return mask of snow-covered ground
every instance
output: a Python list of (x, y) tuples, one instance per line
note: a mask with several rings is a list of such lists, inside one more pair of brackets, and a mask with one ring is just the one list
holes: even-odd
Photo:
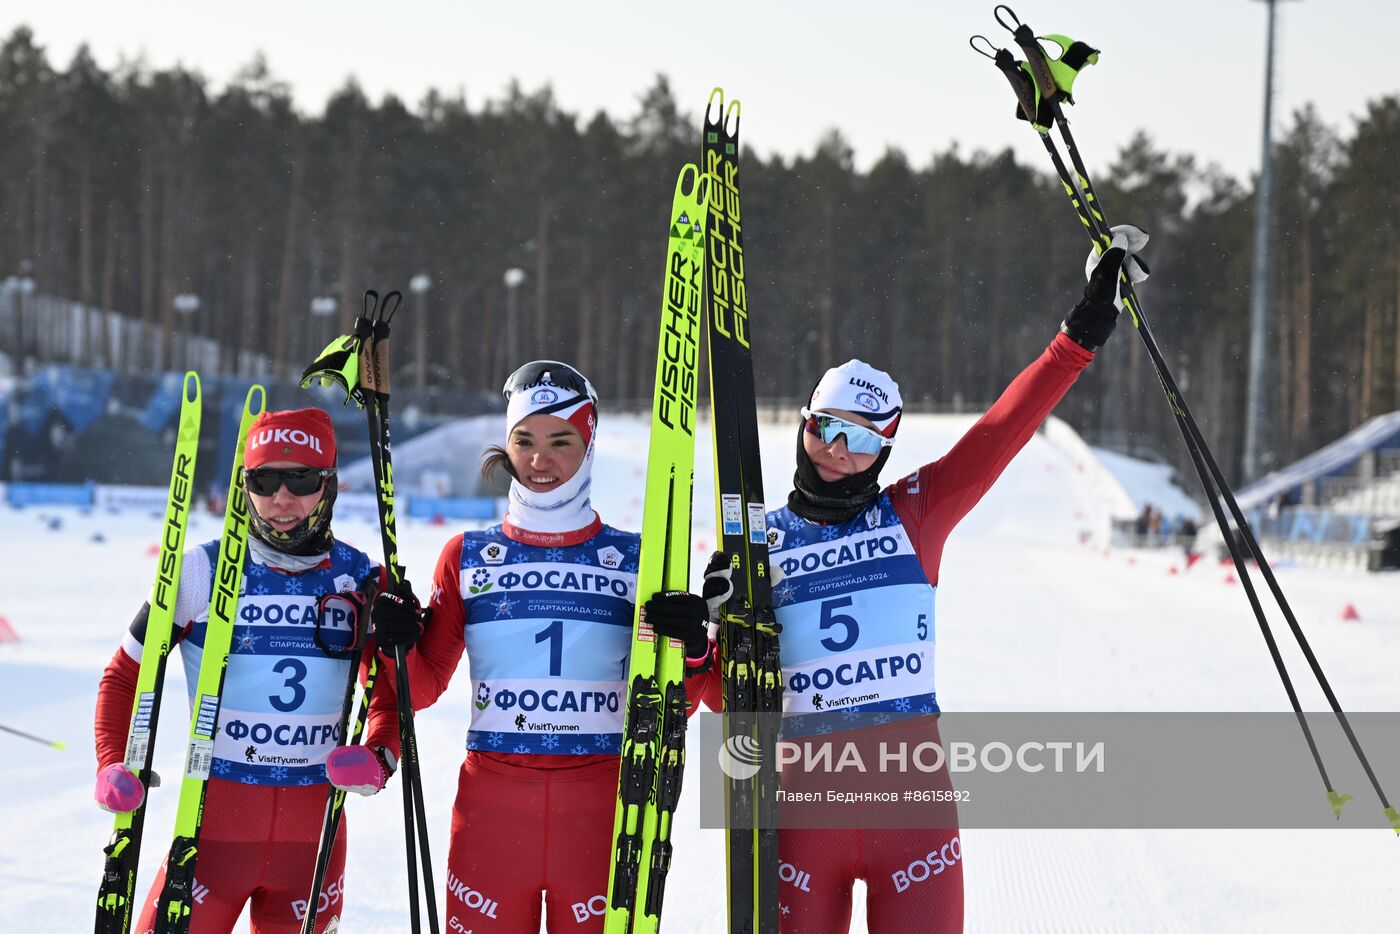
[[(1209, 561), (1187, 570), (1175, 552), (1127, 553), (1106, 549), (1108, 516), (1123, 509), (1124, 491), (1084, 450), (1051, 432), (1059, 444), (1037, 436), (949, 541), (939, 589), (938, 699), (949, 710), (1287, 710), (1287, 704), (1240, 589)], [(88, 930), (110, 817), (92, 804), (91, 715), (98, 676), (150, 584), (157, 517), (0, 508), (0, 611), (23, 637), (19, 644), (0, 644), (0, 723), (68, 742), (62, 753), (0, 733), (0, 932)], [(1400, 850), (1389, 832), (997, 831), (963, 831), (969, 931), (1391, 931), (1400, 890)], [(1394, 661), (1400, 648), (1400, 578), (1288, 567), (1277, 572), (1343, 704), (1354, 711), (1400, 709)], [(396, 792), (349, 803), (346, 932), (400, 932), (407, 929), (400, 798)], [(664, 930), (723, 931), (723, 835), (700, 830), (694, 794), (681, 806)], [(470, 708), (470, 684), (464, 670), (441, 701), (417, 720), (437, 882), (444, 880), (449, 811)], [(601, 428), (594, 501), (607, 522), (623, 528), (639, 527), (647, 429), (638, 419), (604, 418)], [(156, 769), (173, 780), (152, 795), (141, 887), (146, 888), (172, 824), (186, 707), (180, 665), (172, 665)], [(947, 450), (972, 419), (925, 416), (907, 420), (885, 478), (889, 481)], [(768, 503), (781, 503), (791, 477), (796, 430), (792, 423), (763, 428)], [(404, 522), (399, 537), (412, 578), (424, 582), (450, 527)], [(713, 501), (708, 444), (697, 453), (695, 562), (700, 564), (713, 546)], [(1308, 709), (1326, 708), (1296, 651), (1287, 654)], [(371, 524), (337, 520), (338, 532), (374, 554), (379, 540)], [(196, 515), (190, 542), (217, 535), (218, 519)], [(1337, 619), (1346, 603), (1354, 603), (1362, 622)], [(1400, 774), (1380, 778), (1398, 796)], [(689, 770), (714, 767), (691, 755)], [(1358, 787), (1356, 807), (1374, 807)]]

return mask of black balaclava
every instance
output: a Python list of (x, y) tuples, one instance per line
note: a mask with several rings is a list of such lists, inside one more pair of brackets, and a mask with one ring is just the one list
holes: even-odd
[(796, 468), (794, 476), (794, 489), (789, 493), (788, 506), (794, 513), (812, 522), (837, 523), (848, 521), (874, 502), (880, 494), (878, 477), (893, 448), (884, 447), (872, 465), (864, 471), (832, 482), (821, 480), (803, 444), (804, 426), (798, 425)]
[(330, 526), (338, 487), (335, 476), (331, 476), (325, 480), (322, 498), (305, 519), (286, 532), (280, 532), (259, 516), (249, 496), (249, 529), (254, 538), (280, 553), (298, 556), (313, 556), (329, 552), (334, 542)]

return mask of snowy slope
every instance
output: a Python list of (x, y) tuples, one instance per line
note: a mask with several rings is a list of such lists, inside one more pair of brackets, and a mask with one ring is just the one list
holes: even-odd
[[(949, 541), (939, 589), (939, 697), (946, 710), (1286, 710), (1287, 705), (1240, 590), (1213, 564), (1171, 575), (1176, 554), (1131, 555), (1105, 550), (1109, 514), (1121, 508), (1122, 491), (1061, 446), (1037, 436)], [(91, 717), (97, 678), (149, 585), (158, 517), (0, 510), (0, 559), (11, 572), (0, 590), (0, 609), (24, 640), (0, 647), (0, 723), (68, 741), (65, 753), (0, 734), (0, 822), (7, 842), (0, 849), (0, 932), (86, 931), (110, 818), (91, 804)], [(994, 831), (964, 831), (969, 931), (1393, 931), (1400, 863), (1395, 840), (1384, 832)], [(1281, 567), (1278, 573), (1343, 703), (1353, 710), (1400, 710), (1393, 660), (1400, 646), (1400, 578)], [(397, 792), (349, 802), (348, 932), (406, 931), (401, 804)], [(693, 795), (682, 806), (667, 902), (667, 932), (723, 931), (723, 834), (700, 830)], [(448, 817), (470, 709), (470, 684), (463, 670), (441, 702), (418, 718), (437, 883), (444, 881)], [(641, 420), (614, 418), (602, 423), (594, 501), (607, 522), (623, 528), (639, 527), (646, 430)], [(181, 667), (173, 664), (156, 768), (172, 782), (153, 794), (141, 886), (146, 887), (172, 823), (185, 708)], [(947, 450), (973, 419), (924, 416), (907, 420), (885, 479), (891, 480)], [(762, 426), (769, 506), (782, 502), (791, 476), (796, 427), (790, 423)], [(405, 522), (399, 536), (412, 578), (424, 582), (449, 527)], [(713, 547), (713, 499), (708, 445), (698, 453), (695, 566)], [(378, 538), (369, 524), (337, 521), (339, 534), (375, 554)], [(191, 541), (216, 535), (217, 519), (196, 516)], [(1344, 624), (1336, 616), (1345, 603), (1354, 602), (1364, 621)], [(1304, 690), (1305, 707), (1322, 709), (1319, 692)], [(1288, 656), (1301, 686), (1304, 667), (1296, 652)], [(691, 788), (702, 762), (690, 757)], [(1382, 776), (1396, 795), (1400, 776)]]
[[(1170, 519), (1184, 515), (1198, 520), (1202, 514), (1199, 505), (1171, 482), (1177, 471), (1170, 466), (1132, 458), (1107, 450), (1094, 448), (1093, 453), (1124, 487), (1134, 501), (1134, 516), (1149, 504)], [(1190, 475), (1190, 482), (1196, 482), (1195, 475)]]

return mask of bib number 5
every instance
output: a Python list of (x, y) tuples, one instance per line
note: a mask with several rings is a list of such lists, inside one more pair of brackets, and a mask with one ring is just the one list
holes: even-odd
[(842, 630), (840, 637), (833, 635), (821, 640), (821, 645), (829, 651), (838, 652), (851, 648), (859, 639), (859, 624), (853, 616), (837, 613), (836, 610), (851, 606), (855, 601), (850, 597), (822, 601), (819, 628), (824, 631), (838, 627)]

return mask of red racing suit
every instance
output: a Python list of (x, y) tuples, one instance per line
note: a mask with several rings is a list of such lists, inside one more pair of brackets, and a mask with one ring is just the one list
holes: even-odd
[[(575, 532), (542, 535), (503, 524), (455, 536), (443, 548), (434, 573), (430, 620), (422, 639), (406, 656), (414, 708), (431, 706), (448, 686), (464, 654), (468, 655), (475, 703), (452, 816), (445, 899), (448, 928), (495, 934), (538, 933), (543, 915), (549, 932), (602, 932), (618, 779), (620, 743), (640, 538), (595, 521)], [(376, 688), (365, 743), (398, 750), (394, 664), (389, 660)]]
[[(786, 881), (780, 890), (782, 931), (786, 934), (841, 934), (849, 929), (852, 884), (858, 877), (868, 884), (867, 919), (870, 930), (888, 934), (962, 931), (963, 924), (962, 845), (954, 808), (939, 812), (950, 816), (945, 828), (865, 829), (781, 829), (779, 847)], [(913, 549), (903, 581), (919, 577), (931, 612), (944, 545), (950, 533), (985, 494), (1094, 357), (1061, 333), (1055, 337), (1042, 355), (1014, 379), (998, 400), (944, 456), (886, 488), (868, 518), (873, 529), (892, 508), (888, 521), (902, 526)], [(770, 549), (775, 531), (791, 539), (798, 531), (820, 542), (828, 539), (785, 508), (769, 514)], [(776, 612), (786, 640), (801, 638), (805, 617), (787, 617), (780, 585), (775, 592)], [(890, 725), (890, 729), (921, 730), (925, 739), (937, 740), (937, 719), (925, 716)], [(712, 709), (719, 709), (722, 689), (718, 666), (704, 678), (703, 696)], [(933, 713), (937, 712), (930, 662), (926, 690), (913, 701)], [(782, 549), (769, 552), (774, 567), (782, 567)], [(784, 679), (791, 685), (788, 651), (784, 648)], [(909, 710), (907, 695), (890, 709)], [(945, 770), (939, 779), (948, 789), (952, 787)], [(865, 528), (863, 517), (846, 525)], [(785, 708), (795, 699), (790, 686)], [(833, 590), (839, 604), (851, 604)]]
[[(270, 550), (250, 547), (225, 680), (212, 774), (206, 788), (190, 934), (228, 934), (248, 903), (253, 934), (294, 934), (300, 930), (310, 888), (329, 788), (324, 775), (324, 755), (335, 743), (348, 661), (332, 661), (313, 645), (312, 627), (329, 641), (348, 647), (353, 629), (347, 615), (318, 609), (320, 595), (382, 584), (382, 571), (366, 556), (337, 541), (323, 561), (294, 571), (276, 565)], [(148, 609), (144, 607), (101, 676), (96, 705), (95, 735), (98, 769), (123, 761), (138, 676)], [(216, 542), (186, 551), (176, 600), (172, 649), (182, 653), (188, 683), (194, 685), (200, 665)], [(317, 931), (324, 931), (342, 915), (346, 822), (343, 816), (320, 895)], [(139, 934), (153, 930), (156, 902), (165, 883), (163, 862), (134, 930)], [(278, 746), (274, 734), (287, 739), (300, 733), (293, 724), (314, 718), (319, 724), (314, 745)], [(148, 830), (144, 843), (148, 854), (159, 852), (159, 840)], [(361, 675), (373, 649), (372, 640), (358, 658)], [(179, 721), (166, 725), (166, 734), (185, 735)], [(257, 701), (265, 702), (272, 716), (257, 710)], [(272, 723), (276, 713), (285, 713), (288, 721)], [(165, 786), (179, 790), (179, 776)]]

